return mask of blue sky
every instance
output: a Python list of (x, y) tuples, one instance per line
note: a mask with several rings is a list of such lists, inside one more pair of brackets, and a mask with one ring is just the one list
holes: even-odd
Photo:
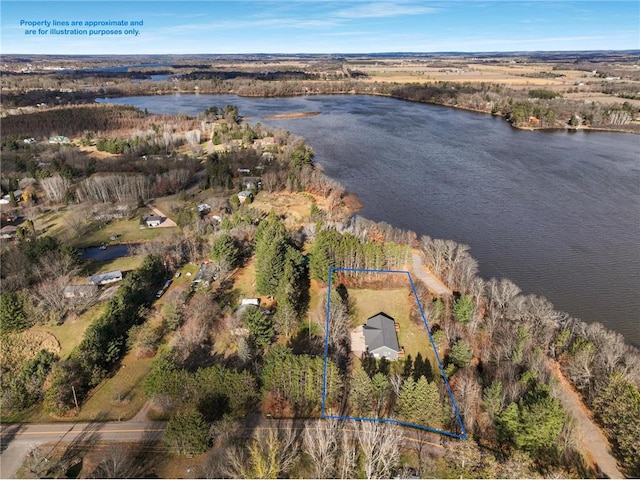
[[(155, 1), (19, 1), (1, 0), (1, 54), (73, 54), (304, 53), (440, 52), (449, 51), (477, 52), (499, 51), (640, 49), (640, 1), (543, 0), (531, 1), (522, 0), (374, 1), (249, 0)], [(25, 35), (26, 26), (20, 26), (20, 20), (32, 21), (143, 20), (138, 36), (126, 35), (103, 37), (75, 37), (67, 35)]]

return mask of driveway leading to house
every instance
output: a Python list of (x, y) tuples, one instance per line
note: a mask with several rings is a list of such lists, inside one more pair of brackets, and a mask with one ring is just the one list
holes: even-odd
[(150, 209), (154, 214), (165, 219), (165, 220), (156, 227), (152, 227), (155, 228), (162, 228), (177, 227), (177, 224), (172, 220), (168, 217), (161, 211), (152, 205), (147, 203), (146, 207)]
[(413, 253), (413, 272), (417, 278), (424, 282), (428, 289), (439, 296), (451, 296), (452, 294), (451, 290), (444, 285), (441, 280), (437, 277), (424, 266), (423, 263), (424, 258), (422, 254), (418, 253)]
[(353, 354), (359, 357), (366, 351), (366, 345), (364, 337), (363, 327), (364, 326), (360, 325), (351, 331), (351, 350)]

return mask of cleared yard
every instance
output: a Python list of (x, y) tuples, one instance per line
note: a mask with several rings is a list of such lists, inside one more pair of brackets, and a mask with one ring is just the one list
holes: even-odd
[(400, 326), (398, 337), (400, 346), (404, 348), (406, 354), (410, 354), (414, 359), (418, 352), (432, 356), (430, 343), (424, 326), (419, 326), (410, 321), (410, 310), (415, 300), (409, 288), (380, 290), (368, 289), (348, 289), (349, 298), (354, 302), (356, 313), (352, 324), (352, 328), (364, 323), (370, 317), (382, 311), (392, 317)]
[(51, 334), (56, 337), (60, 345), (60, 358), (66, 358), (71, 352), (82, 340), (84, 333), (88, 326), (104, 312), (106, 306), (106, 302), (101, 302), (88, 310), (78, 317), (69, 319), (61, 325), (45, 326), (40, 325), (31, 328), (28, 332), (46, 332)]
[(257, 296), (255, 288), (255, 269), (254, 260), (252, 259), (246, 266), (240, 269), (235, 273), (234, 282), (234, 289), (238, 291), (240, 295), (240, 298), (253, 298)]
[(143, 392), (144, 380), (151, 368), (152, 358), (136, 358), (135, 354), (129, 353), (122, 360), (121, 367), (114, 376), (105, 381), (93, 391), (91, 396), (82, 407), (76, 420), (92, 420), (96, 419), (107, 420), (125, 420), (134, 416), (142, 407), (147, 399)]
[[(72, 241), (73, 246), (80, 248), (83, 247), (99, 245), (103, 243), (110, 243), (110, 239), (111, 235), (118, 235), (117, 243), (125, 243), (152, 240), (156, 238), (167, 234), (166, 230), (162, 229), (141, 227), (140, 218), (143, 215), (148, 213), (137, 213), (135, 217), (129, 220), (119, 220), (113, 221), (99, 229), (77, 238)], [(149, 213), (149, 209), (143, 209), (144, 211)]]

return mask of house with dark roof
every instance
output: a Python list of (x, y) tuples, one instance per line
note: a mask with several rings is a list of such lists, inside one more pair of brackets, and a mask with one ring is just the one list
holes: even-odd
[(389, 360), (398, 360), (401, 349), (399, 345), (394, 319), (381, 311), (367, 320), (363, 327), (363, 331), (365, 343), (368, 352), (372, 354), (375, 358), (385, 358)]
[(217, 278), (214, 265), (207, 263), (202, 263), (196, 275), (192, 282), (191, 287), (194, 289), (200, 287), (208, 287), (212, 281), (216, 280)]

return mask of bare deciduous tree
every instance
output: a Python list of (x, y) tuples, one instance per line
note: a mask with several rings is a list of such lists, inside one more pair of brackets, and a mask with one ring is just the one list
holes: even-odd
[(339, 453), (337, 463), (337, 478), (347, 479), (348, 478), (355, 478), (356, 474), (358, 455), (357, 441), (353, 436), (342, 431), (340, 436), (339, 445)]
[(70, 180), (65, 177), (61, 177), (60, 175), (54, 175), (54, 176), (42, 179), (40, 184), (48, 200), (54, 203), (59, 203), (63, 202), (68, 191), (71, 186)]
[(111, 444), (103, 455), (101, 460), (93, 474), (94, 478), (134, 478), (138, 476), (137, 468), (134, 455), (127, 446)]
[(354, 422), (353, 425), (363, 457), (363, 465), (364, 473), (367, 479), (382, 478), (389, 478), (399, 462), (400, 451), (399, 444), (398, 426), (394, 424), (375, 422)]
[(260, 478), (271, 479), (280, 478), (288, 473), (297, 459), (299, 454), (297, 442), (293, 428), (282, 428), (278, 430), (271, 429), (267, 431), (263, 430), (257, 431), (245, 447), (233, 446), (228, 449), (226, 457), (227, 462), (224, 468), (226, 474), (233, 478)]
[(321, 423), (318, 427), (314, 427), (314, 423), (307, 423), (305, 427), (303, 439), (304, 450), (312, 461), (312, 478), (334, 478), (336, 470), (336, 456), (338, 452), (340, 430), (337, 419), (330, 419)]

